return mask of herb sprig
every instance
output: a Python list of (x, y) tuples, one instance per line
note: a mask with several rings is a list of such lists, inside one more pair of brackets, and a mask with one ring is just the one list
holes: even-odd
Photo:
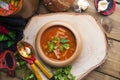
[(16, 66), (17, 64), (15, 72), (16, 76), (21, 78), (23, 80), (36, 80), (36, 78), (34, 74), (32, 72), (28, 67), (26, 62), (20, 58), (17, 52), (15, 53), (16, 61)]
[[(61, 52), (65, 50), (65, 49), (69, 49), (69, 46), (71, 45), (68, 44), (69, 40), (67, 40), (67, 39), (63, 37), (64, 38), (55, 37), (49, 42), (48, 43), (48, 51), (51, 52), (57, 47), (58, 47)], [(59, 45), (58, 46), (58, 44), (59, 44)]]
[(67, 66), (62, 68), (53, 68), (53, 74), (55, 78), (55, 80), (75, 80), (75, 77), (72, 73), (71, 75), (71, 70), (72, 66), (70, 65)]

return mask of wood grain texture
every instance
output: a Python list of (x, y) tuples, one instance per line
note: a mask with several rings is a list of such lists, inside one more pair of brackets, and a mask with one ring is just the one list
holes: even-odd
[(95, 71), (92, 71), (90, 74), (83, 79), (81, 80), (120, 80), (115, 78), (114, 78), (105, 74)]
[(13, 77), (15, 78), (10, 77), (5, 73), (4, 72), (0, 72), (0, 80), (20, 80), (20, 79)]
[[(119, 24), (120, 26), (120, 19), (119, 21), (120, 17), (120, 5), (116, 4), (116, 9), (113, 14), (112, 14), (108, 16), (104, 16), (98, 13), (95, 8), (94, 4), (94, 0), (88, 0), (90, 4), (90, 6), (87, 10), (87, 11), (84, 12), (91, 15), (99, 22), (100, 22), (102, 18), (106, 18), (107, 19), (111, 22), (112, 22), (112, 28), (110, 33), (107, 33), (107, 36), (113, 38), (117, 40), (120, 40), (120, 29)], [(108, 23), (107, 25), (109, 25)]]
[(101, 66), (98, 68), (98, 71), (111, 75), (117, 78), (120, 78), (120, 42), (112, 41), (111, 45), (112, 45), (109, 49), (107, 56), (106, 62)]
[(118, 3), (120, 3), (120, 0), (114, 0)]

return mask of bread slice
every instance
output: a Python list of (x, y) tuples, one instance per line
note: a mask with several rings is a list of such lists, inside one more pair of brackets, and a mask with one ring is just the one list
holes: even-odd
[(70, 8), (72, 4), (73, 4), (75, 0), (42, 0), (44, 1), (44, 5), (48, 8), (47, 9), (53, 12), (56, 12), (65, 11)]

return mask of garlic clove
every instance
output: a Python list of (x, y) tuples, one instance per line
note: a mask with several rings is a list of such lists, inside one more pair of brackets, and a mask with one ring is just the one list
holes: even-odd
[(87, 0), (78, 0), (77, 3), (80, 9), (81, 8), (82, 10), (86, 10), (88, 8), (89, 4)]

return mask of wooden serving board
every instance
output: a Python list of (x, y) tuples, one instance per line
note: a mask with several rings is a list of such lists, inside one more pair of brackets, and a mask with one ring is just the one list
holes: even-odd
[[(82, 15), (75, 13), (50, 13), (52, 14), (48, 14), (40, 15), (32, 17), (32, 18), (27, 25), (24, 31), (24, 40), (28, 42), (33, 45), (34, 49), (35, 49), (35, 53), (38, 59), (42, 62), (37, 54), (37, 52), (35, 46), (35, 41), (36, 35), (41, 27), (47, 23), (51, 21), (58, 20), (60, 20), (68, 22), (77, 27), (73, 27), (75, 28), (80, 32), (78, 33), (82, 35), (81, 36), (83, 43), (81, 55), (78, 58), (78, 59), (71, 64), (72, 66), (72, 68), (71, 73), (76, 76), (76, 79), (79, 80), (80, 80), (85, 76), (91, 71), (102, 64), (105, 60), (107, 51), (107, 44), (105, 36), (103, 31), (100, 25), (96, 22), (94, 18), (89, 15)], [(43, 79), (43, 80), (47, 80), (47, 78), (42, 74), (44, 73), (40, 73)], [(47, 64), (46, 69), (47, 67), (50, 71), (50, 68)], [(43, 63), (44, 65), (44, 62)]]

